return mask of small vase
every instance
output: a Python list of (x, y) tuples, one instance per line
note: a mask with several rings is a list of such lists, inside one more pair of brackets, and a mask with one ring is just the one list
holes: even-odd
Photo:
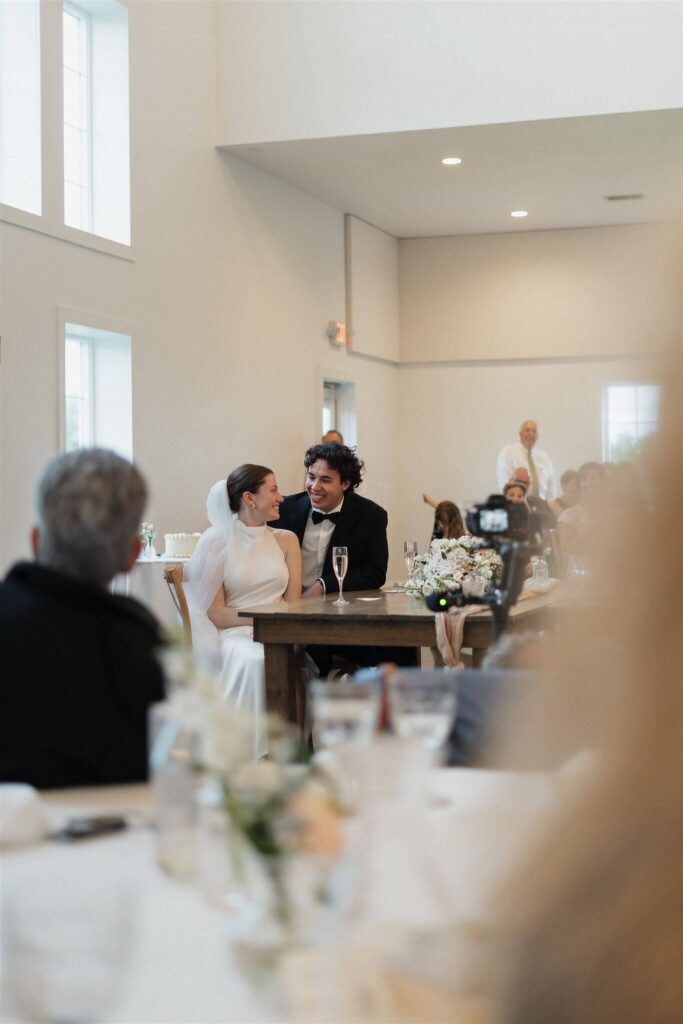
[(143, 552), (143, 556), (146, 558), (155, 558), (157, 554), (154, 544), (153, 539), (149, 538), (146, 542)]

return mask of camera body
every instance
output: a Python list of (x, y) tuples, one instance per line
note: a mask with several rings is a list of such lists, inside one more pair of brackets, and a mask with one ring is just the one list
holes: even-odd
[(507, 501), (502, 495), (490, 495), (486, 502), (474, 506), (467, 511), (466, 518), (467, 527), (470, 533), (492, 541), (491, 546), (495, 547), (496, 539), (505, 538), (511, 540), (525, 542), (529, 540), (529, 511), (525, 504), (518, 504)]

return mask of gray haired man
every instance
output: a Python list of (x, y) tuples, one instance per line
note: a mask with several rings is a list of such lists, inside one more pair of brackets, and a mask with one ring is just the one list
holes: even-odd
[(157, 623), (146, 609), (131, 599), (110, 594), (107, 586), (116, 574), (130, 570), (140, 550), (139, 528), (147, 497), (145, 480), (133, 465), (108, 450), (90, 449), (59, 456), (48, 465), (37, 491), (37, 522), (30, 534), (35, 562), (18, 562), (0, 585), (0, 663), (4, 666), (0, 686), (0, 781), (25, 781), (41, 788), (136, 781), (147, 777), (146, 720), (150, 703), (163, 699), (163, 680), (154, 652), (160, 641)]

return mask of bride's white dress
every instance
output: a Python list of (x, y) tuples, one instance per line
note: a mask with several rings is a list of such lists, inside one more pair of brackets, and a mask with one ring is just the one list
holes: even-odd
[(254, 754), (256, 758), (267, 752), (267, 739), (263, 719), (265, 707), (264, 647), (253, 640), (253, 627), (248, 625), (217, 629), (205, 614), (222, 584), (227, 607), (238, 608), (282, 602), (289, 580), (289, 574), (284, 555), (276, 539), (274, 530), (266, 526), (248, 527), (229, 509), (224, 479), (212, 487), (207, 500), (207, 510), (211, 527), (204, 532), (185, 570), (188, 599), (192, 619), (193, 645), (200, 657), (208, 655), (211, 661), (218, 644), (225, 699), (254, 715)]
[[(234, 533), (227, 550), (223, 572), (223, 583), (226, 605), (235, 608), (243, 608), (264, 604), (276, 604), (283, 601), (289, 578), (285, 558), (272, 529), (266, 526), (248, 527), (236, 519)], [(253, 627), (246, 625), (218, 630), (218, 636), (223, 659), (222, 676), (225, 697), (232, 703), (253, 712), (258, 723), (265, 710), (264, 657), (263, 645), (253, 640)], [(264, 730), (257, 727), (256, 757), (266, 752)]]

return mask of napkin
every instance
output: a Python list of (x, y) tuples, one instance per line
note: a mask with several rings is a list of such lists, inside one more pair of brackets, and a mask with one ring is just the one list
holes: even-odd
[(49, 818), (36, 790), (31, 785), (16, 783), (0, 784), (0, 848), (4, 848), (37, 842), (46, 836), (50, 830)]

